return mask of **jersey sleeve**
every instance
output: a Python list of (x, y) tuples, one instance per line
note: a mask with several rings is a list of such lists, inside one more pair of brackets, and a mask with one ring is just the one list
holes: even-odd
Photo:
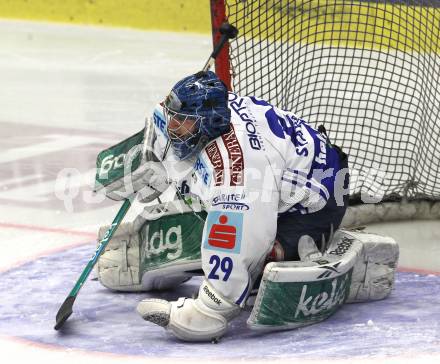
[(304, 120), (289, 112), (275, 109), (280, 129), (284, 132), (287, 143), (285, 154), (286, 165), (281, 179), (279, 212), (289, 211), (304, 214), (312, 213), (322, 209), (333, 195), (335, 176), (339, 169), (339, 159), (336, 152), (331, 148), (326, 136), (320, 133)]
[(258, 120), (265, 120), (267, 127), (263, 133), (268, 154), (278, 154), (283, 161), (280, 182), (280, 202), (278, 208), (279, 212), (297, 212), (303, 214), (315, 212), (324, 207), (331, 195), (333, 171), (329, 169), (329, 162), (326, 138), (313, 128), (305, 121), (291, 112), (282, 110), (261, 99), (250, 97), (255, 113), (259, 115)]

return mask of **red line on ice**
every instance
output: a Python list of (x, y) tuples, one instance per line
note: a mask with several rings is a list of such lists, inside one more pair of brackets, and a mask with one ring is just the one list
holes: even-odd
[[(23, 230), (27, 230), (59, 234), (81, 236), (89, 237), (91, 239), (96, 239), (97, 235), (96, 233), (78, 231), (60, 228), (53, 228), (29, 225), (9, 223), (0, 223), (0, 228), (9, 228)], [(0, 273), (4, 272), (17, 267), (34, 260), (40, 257), (50, 255), (55, 253), (64, 251), (82, 245), (89, 244), (92, 242), (89, 240), (68, 244), (64, 244), (54, 248), (41, 251), (33, 255), (11, 262), (11, 264), (0, 268)]]
[(10, 223), (1, 223), (0, 221), (0, 227), (3, 228), (9, 228), (26, 230), (30, 230), (43, 232), (47, 232), (64, 234), (81, 236), (85, 236), (93, 238), (97, 237), (96, 233), (78, 231), (60, 228), (53, 228), (38, 226)]
[(436, 271), (424, 269), (414, 268), (403, 267), (399, 267), (398, 270), (400, 272), (408, 272), (421, 274), (426, 275), (432, 274), (433, 275), (440, 275), (440, 271)]

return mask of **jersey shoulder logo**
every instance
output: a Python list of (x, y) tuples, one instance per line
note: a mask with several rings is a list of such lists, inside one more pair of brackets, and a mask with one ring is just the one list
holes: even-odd
[(193, 167), (193, 168), (202, 180), (203, 183), (207, 186), (209, 186), (211, 182), (212, 171), (208, 166), (206, 162), (202, 157), (203, 156), (199, 155)]
[(214, 182), (215, 186), (221, 186), (224, 182), (224, 164), (222, 156), (219, 148), (216, 141), (214, 141), (207, 146), (206, 146), (205, 150), (208, 157), (214, 169)]
[(168, 138), (167, 132), (166, 129), (166, 122), (164, 117), (163, 114), (156, 109), (153, 114), (153, 120), (154, 124), (166, 138)]
[(229, 132), (221, 136), (224, 144), (227, 150), (229, 160), (230, 180), (230, 186), (244, 186), (244, 159), (242, 150), (239, 142), (235, 133), (233, 125), (231, 123), (231, 127)]

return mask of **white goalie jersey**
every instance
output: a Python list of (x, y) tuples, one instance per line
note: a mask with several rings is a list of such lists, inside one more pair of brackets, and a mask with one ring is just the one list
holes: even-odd
[[(194, 159), (181, 161), (169, 150), (164, 161), (169, 176), (182, 194), (198, 196), (204, 203), (208, 213), (201, 243), (202, 265), (207, 281), (231, 303), (243, 305), (256, 275), (260, 273), (266, 256), (272, 247), (277, 232), (277, 216), (282, 213), (308, 214), (322, 209), (330, 198), (338, 195), (334, 189), (336, 179), (345, 179), (345, 172), (336, 172), (339, 157), (336, 151), (330, 155), (326, 137), (292, 113), (284, 111), (254, 97), (242, 97), (229, 92), (229, 107), (231, 111), (231, 127), (229, 132), (210, 142)], [(167, 142), (166, 122), (160, 104), (154, 111), (154, 122), (157, 138), (154, 145), (155, 154), (160, 158), (164, 155)], [(349, 191), (338, 191), (342, 205), (342, 195)]]

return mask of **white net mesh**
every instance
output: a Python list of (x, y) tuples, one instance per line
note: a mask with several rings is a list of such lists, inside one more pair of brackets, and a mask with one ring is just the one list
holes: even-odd
[(352, 203), (428, 199), (437, 201), (440, 197), (439, 169), (440, 165), (440, 124), (437, 119), (440, 112), (440, 10), (440, 0), (430, 0), (381, 2), (375, 1), (351, 1), (309, 0), (297, 1), (277, 0), (269, 1), (257, 0), (249, 1), (227, 0), (227, 19), (240, 30), (239, 37), (231, 43), (230, 59), (234, 90), (239, 94), (254, 95), (270, 101), (280, 107), (293, 111), (316, 126), (324, 124), (332, 141), (348, 152), (351, 172), (351, 185)]

